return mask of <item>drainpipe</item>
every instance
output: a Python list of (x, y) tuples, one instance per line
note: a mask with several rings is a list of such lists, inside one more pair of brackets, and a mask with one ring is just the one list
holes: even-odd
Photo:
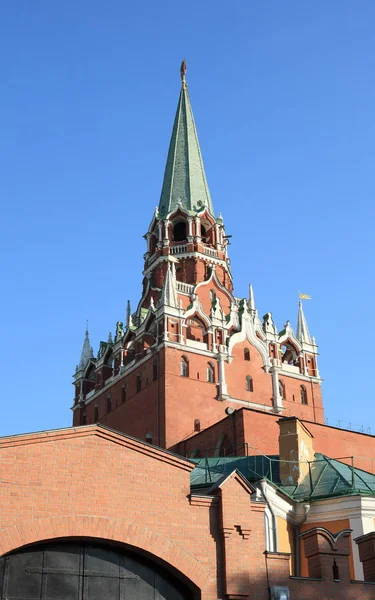
[(300, 526), (306, 521), (308, 513), (311, 507), (310, 503), (305, 503), (304, 508), (305, 514), (299, 523), (294, 527), (294, 531), (295, 559), (294, 568), (295, 572), (295, 576), (300, 577), (300, 568), (301, 564), (300, 555)]
[(260, 487), (264, 498), (271, 515), (272, 523), (272, 538), (273, 552), (277, 552), (278, 547), (277, 530), (276, 516), (271, 504), (268, 499), (266, 491), (267, 485), (267, 480), (260, 480)]

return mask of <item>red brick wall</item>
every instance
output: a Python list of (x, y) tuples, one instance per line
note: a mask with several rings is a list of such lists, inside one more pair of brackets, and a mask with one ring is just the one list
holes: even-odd
[(251, 487), (234, 472), (207, 496), (190, 495), (189, 475), (192, 464), (179, 457), (97, 426), (53, 431), (0, 439), (0, 460), (2, 476), (0, 491), (0, 555), (24, 545), (57, 538), (78, 537), (112, 540), (160, 559), (176, 573), (188, 579), (196, 592), (196, 600), (216, 600), (223, 597), (250, 600), (268, 600), (268, 585), (287, 585), (292, 591), (292, 597), (309, 600), (358, 599), (369, 600), (374, 598), (374, 586), (289, 579), (289, 557), (282, 556), (265, 559), (264, 504), (250, 500)]

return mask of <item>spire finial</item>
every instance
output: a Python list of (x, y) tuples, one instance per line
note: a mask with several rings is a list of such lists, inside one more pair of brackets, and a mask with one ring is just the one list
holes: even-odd
[(186, 59), (183, 59), (180, 69), (180, 73), (182, 84), (182, 89), (186, 89), (186, 71), (187, 73)]

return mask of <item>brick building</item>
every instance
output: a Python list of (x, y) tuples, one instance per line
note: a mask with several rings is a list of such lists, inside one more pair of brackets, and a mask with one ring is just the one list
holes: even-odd
[(310, 334), (300, 300), (296, 332), (288, 321), (279, 332), (270, 313), (259, 317), (251, 285), (248, 298), (235, 297), (223, 215), (215, 216), (190, 103), (183, 62), (181, 69), (182, 85), (171, 138), (160, 201), (146, 233), (142, 294), (135, 312), (128, 307), (125, 323), (117, 321), (115, 337), (102, 342), (95, 357), (86, 331), (81, 357), (74, 376), (73, 428), (1, 438), (0, 598), (25, 599), (189, 600), (344, 599), (375, 599), (375, 510), (375, 437), (325, 426), (316, 341)]

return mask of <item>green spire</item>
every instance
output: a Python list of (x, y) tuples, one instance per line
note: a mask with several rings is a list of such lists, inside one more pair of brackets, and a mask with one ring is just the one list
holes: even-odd
[(184, 60), (181, 66), (182, 87), (177, 108), (168, 155), (159, 207), (159, 215), (164, 218), (168, 213), (176, 208), (179, 203), (187, 210), (193, 212), (200, 212), (205, 206), (213, 216), (213, 207), (207, 183), (195, 124), (186, 83), (185, 78), (186, 64)]

